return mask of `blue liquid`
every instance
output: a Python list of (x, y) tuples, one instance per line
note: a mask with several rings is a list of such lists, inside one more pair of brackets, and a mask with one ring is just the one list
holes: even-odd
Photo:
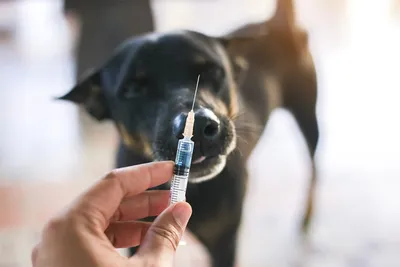
[(171, 198), (170, 203), (173, 204), (180, 201), (185, 201), (186, 189), (188, 180), (192, 157), (194, 146), (194, 142), (189, 139), (181, 139), (178, 143), (177, 153), (175, 161), (174, 174), (173, 178), (171, 182)]
[(181, 139), (178, 143), (177, 156), (176, 154), (175, 165), (174, 174), (177, 175), (184, 176), (188, 176), (191, 164), (194, 143), (190, 140)]

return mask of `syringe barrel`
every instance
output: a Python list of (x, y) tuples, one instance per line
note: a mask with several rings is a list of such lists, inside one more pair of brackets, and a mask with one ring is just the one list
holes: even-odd
[(185, 201), (186, 197), (186, 191), (189, 174), (194, 146), (194, 142), (187, 138), (179, 139), (178, 143), (177, 154), (176, 154), (174, 170), (174, 175), (171, 182), (171, 190), (170, 205), (180, 201)]

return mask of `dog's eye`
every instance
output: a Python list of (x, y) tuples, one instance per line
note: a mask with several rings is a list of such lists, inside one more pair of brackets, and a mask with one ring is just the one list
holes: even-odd
[(145, 77), (141, 77), (141, 78), (132, 79), (125, 84), (123, 90), (123, 94), (125, 99), (130, 99), (142, 96), (146, 93), (146, 89), (148, 85), (147, 83), (147, 79)]
[(195, 69), (196, 73), (201, 75), (201, 77), (206, 77), (210, 79), (214, 79), (218, 81), (223, 78), (224, 74), (224, 72), (222, 68), (210, 62), (205, 62), (201, 64), (198, 64)]

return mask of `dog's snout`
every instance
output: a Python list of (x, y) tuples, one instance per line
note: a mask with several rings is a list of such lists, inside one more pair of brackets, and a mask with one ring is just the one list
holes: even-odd
[[(212, 140), (218, 136), (220, 132), (220, 122), (218, 118), (212, 111), (208, 109), (202, 108), (195, 112), (194, 137), (196, 139), (200, 141), (204, 140), (208, 140), (208, 141)], [(184, 130), (187, 114), (181, 113), (173, 119), (173, 134), (179, 139), (183, 137), (182, 135)]]

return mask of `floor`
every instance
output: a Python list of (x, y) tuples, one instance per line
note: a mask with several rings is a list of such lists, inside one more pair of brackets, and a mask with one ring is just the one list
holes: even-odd
[[(399, 9), (389, 9), (390, 1), (341, 0), (337, 1), (297, 0), (300, 20), (311, 33), (311, 43), (318, 70), (319, 82), (318, 117), (321, 128), (321, 138), (317, 155), (319, 178), (315, 217), (309, 237), (305, 240), (299, 237), (297, 227), (303, 205), (304, 191), (309, 173), (309, 165), (303, 140), (290, 114), (280, 109), (273, 116), (249, 163), (251, 178), (239, 243), (237, 266), (279, 266), (391, 267), (400, 266), (400, 133), (399, 115), (400, 23)], [(51, 98), (66, 91), (72, 84), (73, 64), (70, 51), (73, 38), (66, 23), (57, 13), (59, 1), (25, 1), (14, 9), (0, 5), (0, 17), (6, 13), (11, 20), (0, 20), (0, 26), (10, 21), (17, 34), (12, 38), (7, 37), (0, 38), (0, 219), (0, 267), (30, 267), (30, 250), (36, 242), (42, 225), (50, 216), (112, 167), (117, 134), (109, 123), (97, 124), (70, 104), (56, 102)], [(251, 0), (221, 0), (217, 1), (153, 1), (158, 30), (183, 27), (201, 30), (210, 34), (220, 34), (246, 21), (262, 19), (270, 15), (274, 7), (273, 1)], [(207, 266), (207, 256), (202, 247), (188, 236), (188, 245), (178, 249), (176, 266)], [(230, 8), (229, 16), (219, 17), (228, 3)]]

